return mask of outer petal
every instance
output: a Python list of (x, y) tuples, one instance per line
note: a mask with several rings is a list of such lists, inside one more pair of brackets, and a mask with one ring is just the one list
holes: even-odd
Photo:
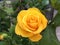
[(38, 30), (34, 32), (34, 34), (41, 33), (47, 26), (48, 21), (44, 15), (42, 13), (41, 15), (41, 23), (38, 29), (36, 29)]
[(23, 37), (29, 37), (33, 35), (32, 33), (26, 31), (21, 29), (17, 23), (15, 30), (15, 32), (17, 35), (21, 35)]
[(36, 42), (40, 40), (42, 37), (40, 34), (35, 34), (37, 35), (34, 35), (28, 38), (33, 42)]
[(27, 15), (28, 15), (28, 14), (27, 10), (23, 10), (20, 12), (19, 13), (17, 17), (17, 20), (19, 25), (23, 30), (31, 32), (33, 31), (31, 31), (27, 28), (23, 22), (23, 17)]
[(43, 28), (44, 30), (47, 26), (48, 21), (44, 15), (42, 15), (42, 19), (40, 20), (42, 20)]
[(22, 18), (23, 20), (23, 18), (26, 14), (27, 11), (26, 10), (22, 10), (18, 13), (17, 20), (18, 18), (21, 19), (17, 21), (20, 21)]

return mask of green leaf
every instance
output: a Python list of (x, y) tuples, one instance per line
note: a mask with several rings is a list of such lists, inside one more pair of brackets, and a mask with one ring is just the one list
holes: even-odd
[(60, 43), (57, 39), (56, 35), (55, 28), (53, 25), (48, 25), (48, 27), (42, 32), (42, 36), (43, 36), (39, 43), (39, 45), (60, 45)]
[(18, 8), (19, 5), (20, 7), (21, 2), (20, 4), (19, 0), (14, 0), (16, 1), (12, 2), (12, 6), (14, 11)]
[(5, 18), (7, 15), (7, 13), (1, 9), (0, 10), (0, 16), (1, 18)]
[(49, 4), (49, 0), (42, 0), (42, 5), (45, 6)]
[(55, 5), (57, 1), (58, 0), (51, 0), (51, 1), (52, 6), (56, 6)]
[(10, 27), (9, 31), (10, 33), (14, 33), (15, 31), (15, 25), (14, 25)]
[(9, 44), (5, 41), (0, 41), (0, 45), (7, 45)]
[(10, 24), (10, 19), (6, 16), (8, 16), (6, 12), (2, 9), (0, 9), (0, 24), (1, 28), (0, 26), (0, 31), (1, 31), (5, 30), (4, 31), (9, 29), (7, 28), (11, 26), (9, 26)]
[(5, 45), (5, 42), (1, 41), (3, 42), (0, 42), (0, 45)]
[(11, 8), (5, 7), (4, 11), (8, 13), (6, 14), (12, 14), (14, 12), (12, 6)]
[(51, 2), (51, 4), (55, 9), (60, 10), (60, 0), (50, 0)]
[(60, 13), (58, 12), (54, 19), (54, 25), (56, 26), (60, 26)]

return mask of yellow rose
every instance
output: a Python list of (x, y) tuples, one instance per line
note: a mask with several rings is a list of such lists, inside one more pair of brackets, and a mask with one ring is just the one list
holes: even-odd
[(21, 35), (22, 37), (26, 37), (30, 39), (31, 41), (35, 42), (39, 41), (42, 37), (42, 35), (40, 33), (46, 28), (47, 24), (47, 22), (48, 22), (46, 18), (39, 10), (40, 9), (34, 8), (29, 8), (28, 10), (24, 10), (20, 11), (17, 17), (17, 24), (15, 28), (15, 32), (17, 35)]

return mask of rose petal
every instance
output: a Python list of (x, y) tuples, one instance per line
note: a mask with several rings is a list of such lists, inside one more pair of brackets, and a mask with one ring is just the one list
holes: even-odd
[(44, 15), (42, 15), (41, 21), (42, 19), (43, 28), (45, 29), (47, 26), (48, 21)]
[(18, 14), (17, 19), (21, 19), (19, 20), (17, 21), (19, 21), (25, 16), (27, 12), (26, 10), (21, 10)]
[(15, 32), (17, 35), (21, 35), (23, 37), (29, 37), (33, 35), (32, 33), (26, 31), (21, 29), (17, 23), (15, 30)]
[(44, 29), (42, 23), (39, 27), (34, 33), (35, 34), (41, 33), (43, 30)]
[(21, 23), (24, 22), (22, 20), (25, 15), (27, 15), (27, 10), (23, 10), (20, 12), (19, 13), (17, 17), (17, 20), (19, 25), (23, 30), (31, 32), (30, 31), (25, 25), (25, 24)]
[(27, 28), (23, 22), (23, 17), (27, 15), (27, 10), (23, 10), (20, 12), (19, 13), (17, 17), (17, 20), (19, 25), (23, 30), (31, 32), (33, 31), (31, 31)]
[[(22, 21), (23, 21), (23, 24), (25, 24), (26, 28), (28, 28), (30, 31), (34, 31), (36, 29), (35, 27), (38, 27), (39, 24), (38, 24), (38, 21), (39, 21), (39, 16), (36, 15), (34, 15), (36, 17), (37, 23), (31, 23), (30, 26), (28, 25), (29, 22), (27, 22), (29, 16), (32, 16), (33, 17), (32, 13), (31, 15), (26, 15), (26, 16), (25, 15)], [(29, 20), (30, 21), (30, 20)], [(34, 24), (34, 25), (33, 24)], [(32, 25), (33, 25), (33, 26)], [(33, 28), (34, 27), (34, 28)]]
[(48, 21), (45, 17), (45, 16), (41, 14), (41, 22), (39, 28), (38, 27), (37, 31), (34, 32), (34, 34), (41, 33), (47, 26)]
[(28, 38), (33, 42), (36, 42), (40, 40), (42, 37), (40, 34), (35, 34), (37, 35), (34, 35)]

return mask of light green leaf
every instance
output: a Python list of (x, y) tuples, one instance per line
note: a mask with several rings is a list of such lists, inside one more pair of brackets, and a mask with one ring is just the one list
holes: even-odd
[(13, 9), (14, 8), (10, 8), (6, 7), (4, 10), (6, 12), (8, 13), (6, 14), (12, 14), (14, 12)]
[(49, 4), (49, 0), (42, 0), (42, 5), (45, 6)]
[(51, 2), (51, 4), (55, 9), (60, 10), (60, 0), (50, 0)]
[(52, 6), (56, 6), (55, 5), (57, 1), (58, 0), (51, 0), (51, 1)]

